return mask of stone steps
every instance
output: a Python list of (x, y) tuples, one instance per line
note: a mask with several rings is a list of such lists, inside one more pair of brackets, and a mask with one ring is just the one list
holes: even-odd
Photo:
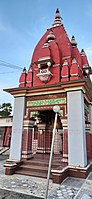
[(14, 173), (22, 175), (33, 176), (38, 177), (47, 178), (47, 173), (38, 172), (32, 171), (25, 171), (24, 173), (24, 170), (18, 170)]
[[(24, 161), (23, 164), (24, 165), (31, 165), (36, 166), (34, 165), (38, 166), (42, 166), (41, 165), (44, 167), (48, 167), (49, 161), (48, 162), (44, 161), (40, 160), (42, 161), (37, 160), (39, 161), (33, 160), (29, 161), (31, 160), (26, 160), (28, 161)], [(61, 165), (61, 162), (59, 161), (57, 162), (52, 162), (52, 166), (55, 167), (57, 167)]]
[(34, 171), (39, 172), (40, 170), (43, 174), (43, 172), (47, 172), (48, 168), (49, 167), (47, 167), (40, 165), (42, 166), (34, 165), (24, 165), (24, 164), (20, 166), (21, 171), (22, 170), (29, 171)]
[[(15, 172), (17, 174), (25, 175), (34, 176), (46, 178), (47, 176), (48, 170), (49, 160), (49, 156), (47, 156), (43, 158), (43, 156), (41, 159), (41, 156), (37, 155), (35, 156), (29, 160), (23, 161), (23, 163), (24, 164), (20, 165), (19, 166)], [(62, 163), (61, 161), (61, 157), (60, 159), (57, 155), (57, 157), (53, 157), (52, 162), (51, 169), (58, 169), (60, 167), (63, 169), (66, 165), (66, 163)]]

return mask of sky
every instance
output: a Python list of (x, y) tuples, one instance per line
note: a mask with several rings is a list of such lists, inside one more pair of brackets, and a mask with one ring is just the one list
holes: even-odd
[[(63, 18), (62, 22), (65, 28), (70, 39), (74, 35), (78, 45), (80, 52), (82, 48), (86, 51), (88, 58), (90, 66), (92, 65), (92, 0), (76, 0), (78, 1), (70, 0), (13, 0), (0, 0), (0, 63), (3, 61), (7, 62), (19, 67), (24, 68), (25, 66), (28, 71), (34, 49), (36, 45), (48, 28), (50, 28), (54, 20), (56, 9), (59, 8), (60, 13), (62, 18)], [(9, 102), (13, 104), (13, 96), (3, 91), (3, 89), (7, 88), (11, 88), (18, 87), (19, 82), (19, 78), (22, 71), (22, 69), (16, 69), (3, 66), (0, 64), (0, 104)]]

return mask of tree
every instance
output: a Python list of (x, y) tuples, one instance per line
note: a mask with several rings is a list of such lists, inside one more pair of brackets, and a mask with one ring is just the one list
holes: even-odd
[(12, 108), (11, 103), (2, 103), (4, 104), (0, 105), (0, 116), (4, 117), (8, 117), (11, 113), (12, 112)]

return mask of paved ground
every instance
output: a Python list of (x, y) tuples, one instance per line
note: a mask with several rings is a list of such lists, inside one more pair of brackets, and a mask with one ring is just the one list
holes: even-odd
[[(4, 169), (3, 165), (7, 156), (3, 156), (5, 155), (1, 156), (0, 157), (0, 199), (40, 199), (44, 198), (46, 187), (46, 179), (32, 177), (20, 175), (5, 176), (4, 173)], [(74, 178), (68, 178), (59, 185), (54, 183), (50, 180), (49, 189), (48, 199), (92, 199), (92, 173), (90, 173), (90, 174), (86, 180), (82, 179)]]

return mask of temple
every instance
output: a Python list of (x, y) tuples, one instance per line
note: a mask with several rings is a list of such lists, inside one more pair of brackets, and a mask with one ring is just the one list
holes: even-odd
[(4, 90), (14, 96), (14, 106), (13, 121), (11, 142), (9, 159), (5, 165), (5, 173), (8, 174), (19, 173), (23, 174), (43, 177), (47, 176), (48, 165), (52, 136), (55, 114), (53, 111), (53, 105), (60, 105), (60, 112), (58, 116), (55, 138), (54, 145), (53, 157), (51, 175), (53, 182), (60, 183), (65, 177), (70, 176), (84, 177), (85, 178), (92, 167), (91, 161), (92, 157), (92, 83), (90, 77), (91, 68), (88, 61), (85, 51), (82, 48), (81, 52), (78, 50), (77, 43), (74, 36), (70, 40), (63, 25), (59, 10), (57, 8), (54, 21), (52, 25), (41, 38), (34, 50), (31, 63), (28, 72), (24, 68), (19, 80), (19, 87), (7, 89)]

